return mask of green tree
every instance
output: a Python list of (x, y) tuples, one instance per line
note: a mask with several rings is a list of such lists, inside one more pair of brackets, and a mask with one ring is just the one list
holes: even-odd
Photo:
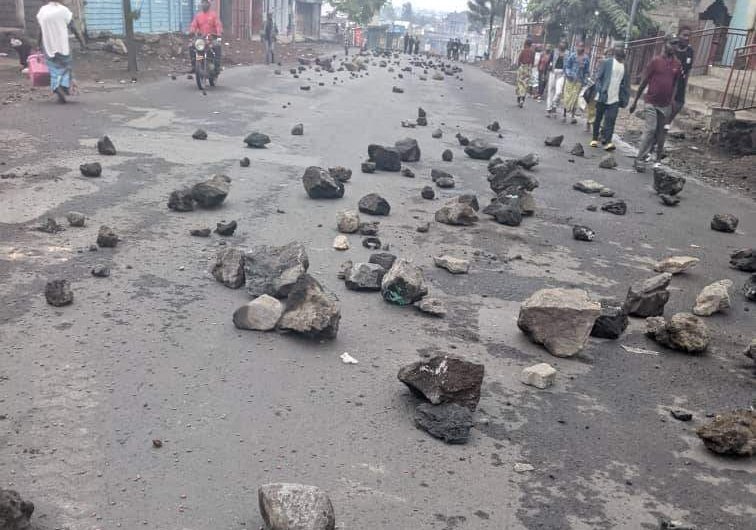
[(467, 14), (469, 27), (477, 31), (487, 28), (489, 32), (488, 39), (488, 52), (490, 57), (493, 29), (495, 22), (502, 21), (506, 5), (510, 3), (510, 0), (468, 0), (468, 9)]
[(361, 25), (367, 25), (376, 13), (378, 13), (388, 0), (330, 0), (330, 4), (338, 11), (348, 16), (353, 21)]

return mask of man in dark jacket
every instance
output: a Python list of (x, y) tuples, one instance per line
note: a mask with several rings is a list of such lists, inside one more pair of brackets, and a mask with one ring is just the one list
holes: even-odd
[(596, 94), (596, 118), (593, 124), (593, 136), (590, 146), (599, 147), (599, 135), (603, 120), (603, 134), (600, 142), (605, 145), (605, 150), (612, 151), (616, 148), (612, 140), (619, 109), (627, 107), (630, 97), (630, 90), (629, 73), (624, 66), (625, 50), (618, 46), (613, 52), (613, 56), (604, 60), (599, 69), (595, 84)]

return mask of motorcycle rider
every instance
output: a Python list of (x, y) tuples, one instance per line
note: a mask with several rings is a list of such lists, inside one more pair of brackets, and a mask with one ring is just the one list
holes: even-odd
[[(204, 37), (207, 36), (216, 36), (218, 40), (214, 39), (207, 44), (211, 45), (214, 53), (214, 64), (216, 72), (220, 72), (221, 60), (221, 50), (220, 39), (223, 30), (221, 21), (218, 17), (216, 12), (210, 10), (210, 0), (202, 0), (200, 4), (200, 11), (194, 16), (189, 29), (189, 33), (194, 36)], [(194, 73), (196, 68), (196, 58), (193, 41), (190, 45), (190, 55), (192, 67), (191, 73)]]

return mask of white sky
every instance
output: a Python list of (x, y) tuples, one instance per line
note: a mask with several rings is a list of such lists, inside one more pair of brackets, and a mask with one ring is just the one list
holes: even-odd
[(405, 1), (411, 1), (414, 9), (421, 10), (419, 9), (427, 10), (451, 12), (456, 11), (466, 11), (467, 1), (465, 0), (392, 0), (392, 4), (399, 9)]

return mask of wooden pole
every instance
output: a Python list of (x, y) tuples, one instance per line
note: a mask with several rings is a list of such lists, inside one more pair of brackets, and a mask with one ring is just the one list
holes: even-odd
[(134, 29), (133, 25), (134, 19), (134, 14), (132, 11), (131, 0), (122, 0), (124, 19), (125, 38), (126, 42), (128, 62), (128, 70), (131, 75), (132, 73), (132, 80), (136, 79), (137, 65), (136, 47), (134, 39)]

